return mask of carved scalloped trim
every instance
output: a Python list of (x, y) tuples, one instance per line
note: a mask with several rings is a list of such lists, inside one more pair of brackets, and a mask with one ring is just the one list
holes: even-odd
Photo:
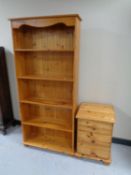
[(24, 27), (22, 26), (26, 26), (34, 28), (44, 28), (53, 26), (62, 24), (67, 27), (71, 27), (74, 26), (74, 22), (72, 21), (43, 21), (45, 22), (41, 21), (14, 21), (13, 24), (12, 28), (13, 27), (14, 29), (18, 29)]
[(18, 29), (25, 28), (23, 27), (36, 28), (48, 28), (57, 26), (68, 27), (72, 27), (69, 25), (65, 25), (67, 24), (60, 22), (62, 23), (56, 23), (51, 25), (43, 26), (44, 25), (40, 26), (38, 26), (34, 25), (36, 26), (27, 24), (22, 24), (18, 27), (20, 28), (16, 28)]

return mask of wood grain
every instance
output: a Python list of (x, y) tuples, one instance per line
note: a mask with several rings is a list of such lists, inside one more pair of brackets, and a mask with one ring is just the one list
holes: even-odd
[(75, 131), (74, 123), (74, 119), (77, 107), (77, 92), (78, 80), (77, 82), (78, 72), (79, 49), (80, 17), (77, 15), (59, 15), (61, 16), (43, 17), (38, 17), (14, 19), (11, 19), (15, 59), (16, 75), (18, 87), (20, 107), (20, 111), (22, 122), (23, 140), (24, 144), (57, 151), (71, 154), (75, 152), (74, 145)]
[(107, 163), (107, 164), (111, 162), (111, 152), (112, 136), (113, 126), (115, 119), (115, 113), (112, 105), (99, 104), (89, 103), (83, 103), (80, 107), (77, 114), (77, 151), (78, 155), (80, 154), (81, 156), (97, 160), (101, 160), (105, 163)]
[(114, 123), (115, 121), (115, 114), (114, 109), (112, 105), (101, 104), (93, 103), (82, 103), (78, 113), (77, 114), (76, 118), (89, 119), (89, 120), (98, 121), (106, 122), (110, 123)]

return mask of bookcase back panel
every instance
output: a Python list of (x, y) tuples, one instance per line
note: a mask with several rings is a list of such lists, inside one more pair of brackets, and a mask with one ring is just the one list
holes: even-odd
[(35, 99), (40, 101), (44, 100), (57, 102), (66, 103), (72, 104), (72, 83), (60, 82), (41, 81), (32, 80), (19, 80), (19, 86), (20, 98), (21, 100), (28, 99)]
[(45, 122), (54, 124), (63, 125), (63, 126), (68, 128), (71, 129), (72, 127), (72, 110), (68, 109), (57, 108), (53, 107), (47, 107), (34, 105), (22, 104), (21, 105), (21, 111), (23, 122), (30, 121), (28, 120), (34, 121), (40, 123), (40, 122), (43, 123)]
[(14, 42), (15, 48), (22, 49), (33, 49), (58, 50), (63, 50), (72, 49), (73, 51), (73, 40), (74, 28), (72, 27), (67, 27), (63, 24), (59, 24), (57, 25), (45, 28), (35, 28), (27, 26), (21, 27), (18, 31), (18, 29), (13, 30), (15, 35)]
[(16, 60), (17, 68), (16, 66), (17, 72), (17, 76), (22, 76), (31, 75), (38, 76), (62, 78), (72, 78), (73, 74), (73, 53), (67, 52), (61, 53), (57, 52), (53, 53), (54, 52), (48, 53), (49, 52), (42, 53), (44, 52), (35, 53), (31, 52), (25, 53), (20, 52), (16, 54), (17, 58)]
[(50, 129), (43, 128), (31, 126), (25, 126), (25, 124), (23, 128), (24, 134), (24, 141), (29, 141), (39, 144), (39, 143), (44, 145), (58, 145), (65, 148), (68, 147), (66, 148), (71, 148), (71, 144), (72, 136), (70, 133), (65, 132), (61, 132)]

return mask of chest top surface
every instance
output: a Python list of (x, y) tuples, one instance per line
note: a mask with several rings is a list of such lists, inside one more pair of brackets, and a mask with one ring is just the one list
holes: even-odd
[(111, 123), (115, 123), (115, 113), (114, 109), (112, 105), (103, 104), (93, 103), (82, 103), (79, 108), (78, 112), (76, 116), (76, 118), (80, 119), (84, 119), (98, 121)]

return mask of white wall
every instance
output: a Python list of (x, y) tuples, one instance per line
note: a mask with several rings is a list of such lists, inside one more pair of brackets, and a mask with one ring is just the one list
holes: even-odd
[(9, 73), (12, 96), (13, 105), (15, 117), (18, 118), (19, 114), (17, 99), (13, 57), (11, 34), (10, 24), (9, 23), (8, 18), (13, 17), (36, 16), (40, 16), (58, 14), (75, 13), (79, 13), (82, 18), (81, 43), (80, 72), (79, 95), (79, 102), (85, 101), (98, 102), (111, 103), (115, 106), (117, 115), (117, 122), (115, 126), (114, 132), (114, 136), (122, 138), (131, 139), (131, 76), (130, 78), (131, 70), (131, 0), (83, 0), (81, 1), (75, 0), (15, 0), (0, 0), (0, 45), (3, 45), (7, 50), (7, 61)]

